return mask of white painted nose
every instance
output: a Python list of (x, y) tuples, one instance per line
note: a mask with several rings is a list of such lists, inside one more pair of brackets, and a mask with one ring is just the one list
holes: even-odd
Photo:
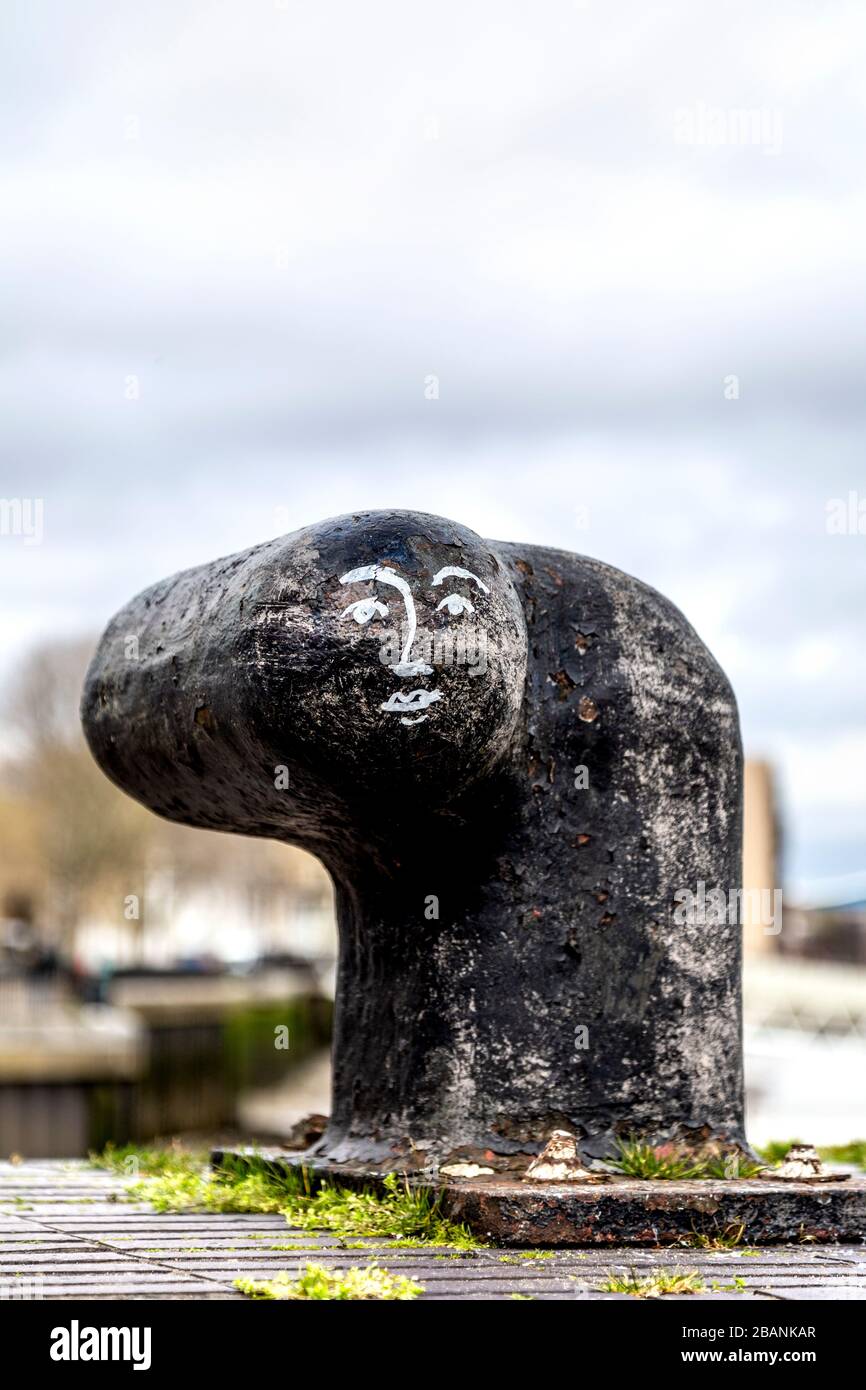
[(430, 665), (422, 661), (402, 660), (395, 664), (391, 664), (390, 668), (397, 676), (406, 677), (420, 675), (432, 674), (433, 669)]

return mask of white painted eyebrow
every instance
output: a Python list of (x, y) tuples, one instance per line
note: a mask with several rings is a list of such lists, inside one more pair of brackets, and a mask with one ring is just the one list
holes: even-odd
[(371, 580), (375, 580), (396, 587), (403, 597), (407, 614), (407, 634), (399, 665), (408, 664), (417, 629), (417, 618), (410, 587), (406, 581), (393, 570), (377, 563), (356, 568), (339, 577), (340, 584), (349, 584)]
[(392, 569), (375, 564), (355, 568), (339, 577), (339, 583), (344, 584), (349, 584), (371, 580), (378, 580), (384, 583), (393, 585), (405, 596), (410, 595), (409, 585)]
[(432, 586), (439, 586), (446, 577), (453, 576), (458, 578), (471, 579), (477, 584), (480, 590), (487, 594), (490, 592), (488, 586), (484, 583), (474, 574), (462, 568), (454, 566), (446, 566), (436, 573), (432, 581)]

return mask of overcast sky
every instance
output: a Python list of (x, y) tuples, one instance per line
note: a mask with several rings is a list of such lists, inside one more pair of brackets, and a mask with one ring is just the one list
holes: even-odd
[(440, 0), (435, 6), (343, 0), (234, 0), (230, 3), (11, 0), (0, 45), (3, 449), (0, 497), (45, 499), (42, 544), (0, 536), (0, 675), (8, 677), (33, 641), (97, 630), (132, 593), (166, 574), (342, 511), (383, 506), (418, 508), (454, 518), (493, 538), (548, 544), (597, 556), (654, 584), (677, 602), (726, 668), (739, 697), (747, 752), (775, 760), (783, 793), (790, 880), (866, 873), (866, 534), (828, 535), (826, 504), (853, 491), (866, 500), (864, 354), (866, 230), (866, 10), (860, 2), (652, 0)]

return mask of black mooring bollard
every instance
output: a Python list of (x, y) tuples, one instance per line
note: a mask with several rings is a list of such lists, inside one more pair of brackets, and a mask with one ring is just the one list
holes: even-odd
[(556, 1128), (578, 1135), (585, 1156), (608, 1154), (617, 1135), (743, 1142), (739, 925), (678, 919), (679, 894), (740, 885), (741, 751), (735, 700), (721, 670), (678, 610), (651, 588), (594, 560), (539, 547), (485, 541), (459, 524), (407, 511), (343, 516), (165, 580), (133, 600), (111, 621), (92, 663), (83, 696), (83, 722), (94, 757), (120, 787), (161, 815), (191, 825), (291, 841), (319, 857), (336, 883), (340, 934), (332, 1115), (317, 1152), (326, 1159), (379, 1165), (416, 1151), (442, 1163), (456, 1154), (535, 1152)]

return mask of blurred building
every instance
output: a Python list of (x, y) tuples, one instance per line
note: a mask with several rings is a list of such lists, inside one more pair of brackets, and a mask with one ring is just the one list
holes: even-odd
[[(222, 864), (214, 862), (207, 874), (188, 874), (168, 857), (149, 864), (142, 877), (141, 894), (116, 898), (107, 911), (104, 906), (85, 915), (75, 930), (75, 963), (86, 971), (135, 966), (162, 968), (181, 963), (210, 965), (272, 960), (289, 955), (327, 967), (334, 960), (336, 939), (332, 887), (324, 870), (311, 856), (289, 847), (263, 842), (245, 842), (239, 854), (229, 851)], [(222, 857), (224, 847), (217, 845), (217, 858)]]
[(743, 854), (743, 912), (744, 948), (747, 953), (762, 953), (772, 951), (776, 946), (779, 935), (766, 929), (770, 924), (762, 910), (780, 885), (781, 835), (772, 767), (767, 761), (746, 759), (744, 773)]
[[(753, 892), (744, 896), (744, 1032), (748, 1133), (753, 1143), (798, 1137), (820, 1144), (842, 1144), (866, 1134), (866, 902), (856, 900), (857, 888), (829, 882), (815, 886), (811, 900), (792, 901), (786, 892), (780, 931), (770, 931), (747, 907), (760, 901)], [(769, 891), (783, 879), (781, 820), (773, 770), (766, 761), (749, 760), (745, 770), (743, 888)]]

